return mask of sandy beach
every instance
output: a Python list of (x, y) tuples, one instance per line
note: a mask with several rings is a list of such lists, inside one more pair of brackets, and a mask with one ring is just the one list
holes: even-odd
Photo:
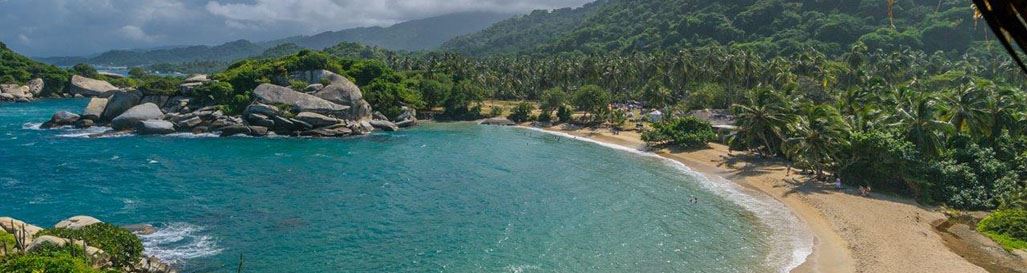
[[(670, 159), (678, 161), (708, 176), (719, 176), (774, 198), (792, 210), (816, 236), (813, 252), (806, 261), (791, 272), (821, 272), (825, 273), (848, 272), (881, 272), (910, 273), (914, 272), (951, 273), (988, 272), (953, 252), (945, 245), (942, 236), (935, 232), (931, 223), (945, 219), (943, 213), (919, 205), (911, 200), (883, 194), (873, 194), (869, 197), (859, 196), (853, 186), (847, 185), (845, 189), (839, 191), (829, 184), (813, 182), (794, 172), (789, 173), (785, 162), (754, 157), (742, 152), (729, 152), (725, 145), (712, 144), (706, 149), (683, 151), (665, 149), (653, 152)], [(636, 149), (644, 149), (644, 143), (637, 132), (623, 132), (614, 136), (609, 130), (575, 129), (551, 127), (545, 129)]]

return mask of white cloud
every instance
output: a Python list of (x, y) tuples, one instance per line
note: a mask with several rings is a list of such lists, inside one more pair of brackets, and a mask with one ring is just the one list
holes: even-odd
[(152, 42), (156, 40), (156, 37), (149, 35), (139, 27), (135, 26), (128, 25), (121, 28), (119, 31), (123, 36), (129, 39), (142, 42)]

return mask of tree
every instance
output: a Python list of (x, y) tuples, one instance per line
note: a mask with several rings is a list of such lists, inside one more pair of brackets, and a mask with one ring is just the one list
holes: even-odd
[(652, 129), (647, 131), (642, 134), (642, 140), (654, 144), (669, 144), (678, 145), (689, 148), (703, 147), (710, 141), (716, 140), (717, 136), (709, 122), (690, 115), (666, 119), (653, 125)]
[(574, 105), (579, 111), (583, 111), (589, 114), (589, 120), (594, 123), (597, 116), (604, 116), (609, 110), (609, 105), (611, 101), (611, 94), (607, 90), (595, 85), (584, 85), (574, 94)]
[(468, 81), (462, 81), (457, 83), (452, 92), (445, 101), (444, 106), (445, 109), (443, 115), (453, 119), (477, 119), (481, 114), (481, 103), (485, 97), (485, 91), (480, 87)]
[(529, 121), (531, 120), (531, 114), (534, 109), (534, 105), (528, 102), (520, 102), (511, 112), (511, 113), (507, 118), (515, 122), (519, 123)]
[(81, 63), (74, 65), (71, 70), (73, 74), (85, 77), (92, 78), (99, 78), (99, 74), (96, 69), (92, 66), (88, 64)]
[(149, 76), (149, 73), (147, 71), (140, 67), (132, 67), (129, 71), (128, 73), (129, 77), (140, 79), (144, 78)]
[(838, 156), (841, 151), (848, 143), (849, 129), (842, 116), (834, 107), (825, 104), (817, 105), (807, 104), (802, 107), (803, 114), (798, 116), (796, 122), (792, 123), (790, 130), (791, 136), (784, 143), (785, 152), (793, 161), (812, 168), (817, 174), (818, 178), (823, 178), (825, 170), (837, 163)]
[(731, 142), (741, 142), (733, 144), (750, 148), (765, 155), (775, 155), (781, 152), (780, 146), (784, 139), (787, 126), (795, 118), (787, 110), (789, 106), (788, 102), (778, 93), (766, 88), (757, 88), (746, 97), (747, 102), (733, 105), (731, 109), (735, 116), (739, 132), (732, 137)]
[(944, 145), (944, 140), (947, 133), (954, 131), (952, 124), (936, 119), (939, 110), (936, 99), (930, 94), (906, 92), (907, 95), (901, 98), (900, 102), (900, 106), (892, 118), (894, 121), (891, 125), (903, 132), (906, 139), (915, 144), (919, 149), (921, 155), (932, 157), (937, 156)]

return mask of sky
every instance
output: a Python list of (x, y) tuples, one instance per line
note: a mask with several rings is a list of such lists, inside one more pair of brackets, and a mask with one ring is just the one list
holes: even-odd
[(263, 41), (297, 35), (367, 26), (386, 26), (409, 20), (465, 11), (489, 11), (509, 13), (525, 13), (532, 10), (580, 6), (591, 0), (0, 0), (0, 40), (20, 54), (37, 57), (89, 55), (113, 49), (149, 48), (174, 45), (217, 44), (242, 39)]

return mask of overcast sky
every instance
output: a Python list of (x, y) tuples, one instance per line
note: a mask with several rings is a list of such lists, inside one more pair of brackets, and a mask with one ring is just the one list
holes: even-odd
[(312, 34), (325, 31), (364, 26), (385, 26), (404, 21), (463, 11), (525, 12), (535, 9), (548, 9), (583, 5), (591, 0), (0, 0), (0, 40), (19, 53), (31, 56), (70, 56), (91, 54), (113, 49), (145, 48), (170, 45), (216, 44), (239, 39), (262, 41), (302, 34)]

